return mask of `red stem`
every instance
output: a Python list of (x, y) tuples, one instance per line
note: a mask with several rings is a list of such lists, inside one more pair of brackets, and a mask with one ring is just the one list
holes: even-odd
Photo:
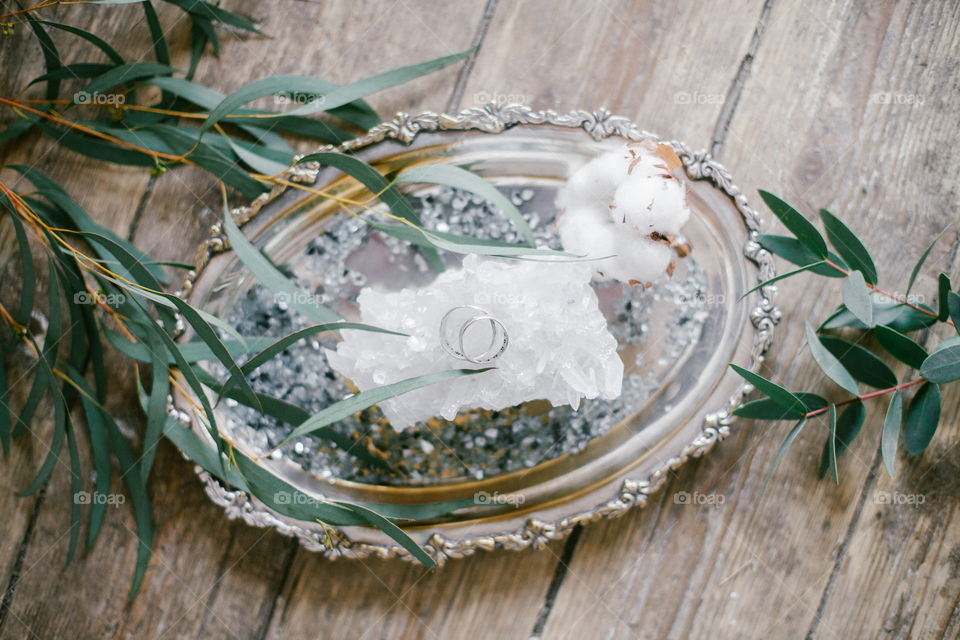
[[(927, 381), (923, 378), (918, 378), (909, 382), (902, 383), (896, 386), (876, 391), (848, 400), (834, 404), (838, 407), (880, 396), (894, 391), (898, 391), (906, 388)], [(808, 413), (803, 417), (806, 419), (822, 414), (828, 411), (828, 407), (815, 410)]]
[[(880, 294), (899, 303), (910, 307), (913, 309), (930, 316), (938, 318), (938, 314), (922, 307), (913, 304), (899, 297), (887, 292), (872, 284), (866, 283), (867, 287)], [(828, 265), (847, 276), (850, 275), (850, 271), (841, 267), (827, 258), (823, 261)], [(943, 321), (950, 326), (955, 326), (954, 322), (950, 319)]]

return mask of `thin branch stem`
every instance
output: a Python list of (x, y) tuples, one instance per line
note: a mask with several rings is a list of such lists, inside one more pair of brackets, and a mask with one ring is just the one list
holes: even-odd
[[(880, 396), (893, 392), (902, 390), (909, 387), (927, 381), (922, 377), (888, 388), (879, 390), (856, 397), (839, 403), (835, 403), (834, 407), (839, 407)], [(808, 419), (827, 412), (829, 407), (815, 410), (807, 413), (803, 418)]]
[[(937, 313), (917, 305), (915, 305), (904, 299), (891, 293), (887, 292), (875, 285), (866, 282), (866, 286), (873, 291), (899, 303), (929, 316), (937, 318), (940, 316)], [(824, 263), (841, 272), (848, 276), (851, 272), (828, 259), (824, 259)], [(955, 326), (951, 319), (943, 321), (950, 326)]]

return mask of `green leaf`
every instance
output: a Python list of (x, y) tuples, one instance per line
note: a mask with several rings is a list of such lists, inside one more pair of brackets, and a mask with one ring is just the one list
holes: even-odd
[[(783, 407), (769, 398), (763, 398), (749, 402), (734, 410), (733, 415), (749, 419), (764, 420), (783, 420), (798, 417), (794, 414), (786, 411)], [(828, 401), (817, 394), (798, 392), (794, 394), (804, 403), (807, 413), (819, 410), (827, 407)]]
[(189, 156), (190, 160), (196, 163), (219, 179), (236, 189), (246, 198), (252, 200), (269, 189), (267, 186), (251, 177), (238, 166), (235, 158), (220, 151), (209, 144), (199, 142), (198, 131), (184, 127), (174, 127), (167, 125), (152, 125), (148, 131), (155, 133), (173, 149), (173, 154), (182, 155), (193, 149)]
[(902, 421), (902, 407), (903, 403), (902, 392), (898, 390), (892, 397), (884, 420), (881, 444), (882, 457), (887, 471), (891, 478), (896, 478), (895, 468), (896, 456)]
[(794, 418), (803, 417), (807, 413), (806, 406), (797, 395), (753, 372), (731, 363), (729, 366), (748, 382), (761, 392), (765, 394), (784, 409), (790, 412), (789, 416)]
[(819, 335), (820, 341), (837, 359), (844, 368), (858, 381), (879, 389), (887, 389), (896, 386), (897, 378), (892, 369), (882, 360), (869, 350), (861, 345), (831, 335)]
[(121, 147), (109, 142), (102, 141), (88, 135), (79, 134), (65, 128), (53, 126), (38, 120), (35, 125), (45, 134), (61, 146), (84, 156), (103, 161), (127, 166), (146, 167), (155, 167), (154, 159), (142, 152)]
[(209, 116), (201, 127), (201, 131), (205, 131), (238, 108), (251, 101), (264, 96), (285, 93), (317, 95), (321, 98), (284, 115), (303, 115), (332, 109), (352, 102), (365, 96), (443, 68), (458, 61), (471, 54), (474, 48), (460, 53), (413, 65), (392, 70), (328, 91), (326, 83), (313, 78), (298, 76), (280, 76), (261, 79), (248, 84), (230, 94), (209, 112)]
[[(321, 164), (331, 166), (352, 177), (361, 183), (373, 194), (377, 194), (380, 200), (387, 205), (395, 216), (401, 218), (414, 225), (426, 235), (419, 218), (409, 202), (402, 193), (389, 183), (381, 173), (362, 160), (356, 157), (337, 152), (318, 152), (303, 157), (298, 160), (298, 165), (307, 162), (317, 162)], [(423, 249), (423, 255), (431, 264), (436, 271), (443, 271), (443, 264), (435, 249)]]
[(928, 355), (927, 351), (918, 343), (907, 336), (892, 328), (879, 324), (873, 328), (875, 335), (882, 346), (898, 360), (915, 369), (919, 369)]
[(358, 504), (338, 502), (336, 504), (348, 509), (365, 519), (370, 524), (380, 529), (398, 543), (425, 566), (431, 569), (435, 567), (435, 561), (413, 540), (397, 526), (379, 514)]
[(71, 502), (70, 511), (70, 523), (68, 547), (66, 559), (66, 564), (70, 564), (74, 558), (79, 538), (81, 519), (80, 503), (77, 497), (82, 488), (79, 452), (69, 412), (66, 412), (65, 429), (69, 461)]
[(312, 416), (297, 427), (284, 441), (280, 446), (297, 437), (310, 433), (316, 429), (338, 421), (387, 399), (430, 385), (465, 376), (475, 375), (490, 371), (493, 367), (476, 369), (457, 369), (422, 375), (363, 391), (329, 406)]
[[(342, 322), (336, 322), (311, 326), (292, 333), (272, 343), (246, 361), (240, 368), (242, 375), (247, 376), (293, 344), (303, 339), (320, 333), (348, 329), (381, 333), (399, 336), (406, 336), (404, 334), (360, 323)], [(235, 378), (232, 376), (220, 387), (219, 394), (222, 395), (229, 391), (236, 382)]]
[(424, 183), (445, 185), (459, 189), (465, 190), (479, 195), (498, 208), (504, 215), (510, 219), (523, 236), (527, 244), (532, 247), (536, 245), (536, 240), (531, 229), (521, 213), (506, 196), (501, 193), (495, 186), (474, 173), (453, 165), (432, 164), (413, 167), (405, 170), (398, 175), (395, 181), (399, 183)]
[(873, 303), (863, 275), (860, 271), (852, 271), (844, 282), (842, 291), (844, 304), (858, 320), (868, 327), (874, 326)]
[(148, 1), (143, 3), (143, 7), (150, 34), (150, 38), (153, 46), (155, 59), (159, 63), (169, 65), (171, 61), (169, 55), (169, 51), (163, 29), (152, 3)]
[(910, 402), (904, 427), (904, 439), (907, 452), (911, 455), (921, 454), (927, 447), (936, 431), (940, 419), (941, 401), (941, 395), (937, 384), (924, 383)]
[(122, 65), (126, 62), (121, 55), (110, 45), (100, 37), (94, 34), (73, 26), (59, 23), (40, 20), (39, 23), (45, 26), (59, 29), (78, 36), (91, 43), (103, 52), (116, 65)]
[[(164, 358), (154, 354), (151, 364), (151, 380), (150, 394), (146, 409), (147, 423), (143, 440), (143, 446), (140, 464), (140, 470), (144, 484), (148, 481), (156, 452), (156, 448), (159, 443), (166, 417), (167, 401), (170, 389), (168, 368)], [(155, 337), (148, 337), (148, 348), (155, 354), (162, 354), (163, 346)], [(140, 384), (139, 377), (136, 381), (139, 388)]]
[(37, 77), (30, 81), (27, 86), (31, 86), (34, 84), (48, 81), (52, 79), (67, 80), (96, 77), (113, 68), (113, 65), (104, 63), (84, 63), (66, 65)]
[(418, 77), (440, 70), (457, 62), (471, 55), (476, 51), (477, 47), (472, 47), (464, 51), (419, 63), (387, 71), (335, 89), (323, 96), (323, 101), (315, 104), (307, 104), (291, 112), (294, 115), (305, 115), (319, 111), (327, 111), (333, 108), (353, 102), (359, 98), (393, 86), (404, 84)]
[(851, 269), (860, 271), (868, 283), (876, 285), (878, 281), (877, 270), (868, 251), (853, 232), (839, 219), (825, 209), (821, 209), (820, 214), (830, 242)]
[[(104, 334), (113, 347), (128, 357), (141, 362), (150, 363), (154, 357), (163, 357), (166, 364), (170, 365), (176, 362), (168, 353), (164, 358), (163, 353), (158, 354), (153, 352), (145, 344), (132, 342), (120, 336), (112, 330), (105, 329)], [(200, 341), (177, 343), (177, 348), (184, 361), (191, 363), (201, 361), (218, 359), (208, 345)], [(267, 347), (273, 343), (273, 339), (264, 337), (245, 337), (243, 342), (227, 340), (222, 342), (229, 352), (235, 358)]]
[(840, 362), (820, 341), (810, 324), (805, 322), (806, 340), (814, 359), (826, 375), (833, 381), (853, 395), (859, 396), (859, 390), (855, 379)]
[[(757, 239), (762, 246), (772, 253), (798, 266), (805, 266), (822, 261), (797, 239), (788, 236), (770, 235), (760, 235)], [(812, 273), (828, 277), (840, 278), (845, 277), (846, 273), (826, 263), (810, 270)], [(842, 267), (847, 267), (838, 256), (830, 253), (829, 258), (832, 262)]]
[[(173, 75), (177, 70), (165, 64), (150, 62), (135, 62), (120, 65), (101, 75), (84, 87), (81, 91), (91, 95), (100, 94), (120, 85), (151, 77)], [(78, 104), (75, 96), (73, 103)]]
[(948, 299), (948, 306), (950, 314), (950, 318), (954, 325), (955, 330), (960, 334), (960, 295), (954, 292), (950, 292), (947, 297)]
[(909, 296), (920, 270), (928, 257), (933, 248), (942, 236), (944, 235), (951, 225), (948, 224), (931, 242), (924, 251), (912, 270), (908, 283), (907, 290), (907, 296)]
[[(56, 46), (50, 36), (43, 28), (38, 20), (28, 13), (25, 16), (40, 45), (46, 72), (50, 73), (62, 66), (62, 62)], [(45, 97), (48, 100), (55, 100), (59, 97), (60, 79), (52, 79), (47, 82)]]
[[(228, 124), (235, 124), (255, 136), (259, 135), (252, 129), (266, 128), (279, 131), (285, 131), (336, 143), (349, 139), (350, 135), (329, 123), (298, 116), (285, 115), (266, 119), (254, 117), (272, 112), (256, 109), (238, 109), (228, 117)], [(207, 87), (184, 79), (169, 77), (158, 77), (147, 80), (146, 84), (157, 86), (207, 110), (212, 109), (225, 99), (226, 95)], [(374, 110), (362, 99), (350, 104), (331, 110), (330, 114), (364, 129), (370, 128), (381, 121)], [(340, 85), (316, 79), (318, 86), (322, 85), (331, 90)]]
[(179, 7), (190, 14), (204, 18), (209, 21), (215, 21), (257, 34), (263, 35), (261, 31), (255, 27), (252, 22), (237, 14), (225, 10), (211, 3), (204, 0), (165, 0), (169, 3)]
[(938, 280), (938, 308), (939, 306), (938, 320), (942, 322), (946, 321), (950, 317), (949, 298), (951, 291), (951, 282), (949, 276), (945, 273), (940, 273)]
[[(144, 283), (150, 286), (159, 286), (167, 283), (168, 279), (163, 269), (156, 266), (148, 266), (152, 259), (129, 242), (93, 220), (89, 214), (54, 181), (38, 169), (23, 165), (9, 165), (9, 167), (22, 174), (37, 188), (43, 197), (62, 210), (77, 230), (102, 236), (119, 245), (126, 252), (138, 263), (148, 264), (147, 269), (152, 276), (152, 280)], [(103, 252), (104, 247), (95, 244), (95, 248), (99, 247), (98, 255), (102, 258), (118, 258), (111, 252)]]
[(790, 431), (782, 443), (764, 479), (761, 489), (761, 496), (765, 491), (773, 474), (787, 450), (795, 440), (807, 422), (807, 418), (802, 418)]
[(861, 430), (866, 417), (866, 408), (862, 402), (858, 401), (848, 406), (837, 418), (835, 411), (831, 419), (831, 436), (825, 444), (820, 462), (819, 477), (823, 478), (828, 470), (830, 470), (835, 482), (839, 482), (836, 460), (847, 450)]
[(837, 454), (836, 450), (837, 430), (837, 421), (836, 408), (834, 404), (830, 404), (828, 410), (828, 415), (829, 433), (826, 450), (829, 467), (835, 483), (839, 483), (839, 479), (837, 465)]
[(21, 262), (20, 300), (15, 318), (16, 322), (22, 326), (26, 326), (29, 322), (33, 310), (36, 293), (36, 275), (28, 239), (17, 212), (4, 194), (0, 200), (7, 206), (17, 239)]
[(741, 300), (751, 293), (776, 282), (787, 278), (805, 271), (812, 270), (822, 265), (827, 264), (822, 259), (821, 261), (804, 266), (792, 271), (780, 274), (757, 285), (750, 289), (740, 296), (739, 300)]
[(828, 250), (824, 239), (814, 226), (801, 214), (788, 204), (776, 196), (760, 189), (759, 194), (771, 211), (794, 235), (802, 244), (820, 259), (826, 259), (828, 255)]
[[(925, 313), (904, 304), (896, 303), (891, 304), (873, 301), (874, 325), (884, 325), (904, 334), (930, 326), (936, 322), (936, 314), (925, 305), (916, 305), (931, 312)], [(859, 321), (845, 306), (841, 305), (821, 326), (819, 330), (832, 329), (848, 326), (860, 329), (867, 329), (871, 328)]]
[(939, 384), (951, 382), (960, 379), (960, 343), (935, 350), (922, 364), (919, 371), (921, 376), (930, 382)]
[(339, 321), (337, 314), (316, 300), (317, 296), (308, 294), (283, 274), (249, 241), (233, 220), (229, 212), (224, 213), (224, 227), (233, 249), (237, 256), (259, 282), (269, 289), (290, 306), (303, 314), (307, 318), (320, 324)]

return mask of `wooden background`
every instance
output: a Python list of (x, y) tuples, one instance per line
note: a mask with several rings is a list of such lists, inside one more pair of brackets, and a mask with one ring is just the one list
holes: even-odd
[[(943, 426), (922, 458), (901, 461), (895, 482), (883, 472), (878, 451), (883, 402), (872, 407), (863, 434), (842, 461), (839, 487), (814, 476), (825, 430), (809, 428), (792, 448), (763, 498), (759, 487), (788, 425), (741, 421), (713, 454), (682, 469), (646, 509), (586, 529), (542, 552), (480, 554), (429, 574), (418, 566), (386, 561), (326, 561), (277, 534), (230, 521), (205, 496), (191, 466), (164, 442), (150, 487), (157, 521), (155, 552), (140, 596), (129, 605), (125, 600), (137, 545), (128, 508), (110, 511), (98, 544), (89, 556), (65, 568), (69, 491), (67, 473), (57, 473), (42, 496), (17, 498), (42, 458), (42, 445), (21, 441), (0, 465), (0, 637), (5, 638), (420, 638), (688, 638), (957, 638), (960, 633), (959, 393), (949, 393)], [(221, 59), (202, 62), (199, 79), (226, 92), (268, 74), (310, 74), (340, 82), (481, 44), (471, 61), (370, 98), (380, 113), (464, 108), (492, 98), (563, 109), (606, 107), (661, 135), (714, 151), (755, 205), (757, 188), (768, 188), (810, 212), (824, 206), (845, 218), (873, 249), (888, 287), (899, 291), (922, 248), (948, 222), (957, 222), (960, 163), (960, 6), (957, 2), (760, 0), (663, 2), (344, 0), (260, 3), (249, 0), (224, 4), (259, 21), (268, 38), (224, 32)], [(186, 168), (154, 180), (144, 171), (89, 161), (33, 135), (1, 148), (3, 161), (32, 163), (55, 177), (101, 222), (162, 259), (187, 260), (216, 217), (217, 187), (206, 175)], [(806, 276), (782, 286), (778, 301), (785, 315), (764, 372), (794, 388), (823, 389), (827, 385), (808, 355), (800, 353), (804, 317), (822, 318), (837, 299), (833, 285)], [(104, 35), (130, 60), (152, 59), (140, 8), (64, 6), (45, 15)], [(43, 70), (39, 47), (21, 27), (0, 41), (4, 96), (14, 95)], [(123, 363), (115, 363), (113, 410), (134, 434), (143, 425)], [(164, 4), (160, 15), (175, 46), (175, 63), (185, 69), (189, 28), (180, 11)], [(956, 225), (931, 256), (929, 269), (948, 269), (958, 280)], [(679, 490), (725, 497), (720, 507), (675, 504)], [(66, 60), (92, 59), (79, 39), (54, 33)], [(879, 491), (923, 497), (921, 506), (879, 504)], [(933, 280), (925, 275), (918, 290), (933, 293)], [(39, 437), (48, 434), (49, 419), (34, 426)], [(15, 296), (15, 283), (4, 277), (4, 292)], [(2, 263), (13, 258), (7, 241)]]

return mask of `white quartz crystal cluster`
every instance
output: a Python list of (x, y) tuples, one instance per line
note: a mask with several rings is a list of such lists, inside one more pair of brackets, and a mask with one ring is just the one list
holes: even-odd
[(556, 224), (564, 249), (569, 252), (596, 259), (593, 263), (600, 276), (634, 284), (649, 284), (665, 273), (671, 276), (675, 266), (674, 257), (686, 255), (687, 248), (673, 239), (690, 217), (685, 188), (676, 175), (683, 165), (671, 148), (650, 140), (624, 144), (594, 159), (575, 172), (558, 192), (557, 206), (563, 211)]
[[(556, 406), (568, 404), (577, 409), (582, 398), (614, 398), (620, 395), (624, 367), (590, 282), (595, 266), (587, 262), (520, 261), (467, 255), (461, 269), (446, 271), (426, 287), (391, 292), (369, 287), (362, 290), (358, 299), (362, 322), (405, 333), (410, 337), (345, 330), (336, 350), (327, 352), (331, 366), (363, 390), (417, 376), (457, 368), (497, 367), (489, 372), (442, 382), (398, 396), (378, 404), (396, 430), (435, 416), (452, 420), (461, 409), (475, 408), (496, 410), (543, 398)], [(456, 307), (474, 307), (497, 319), (508, 333), (509, 345), (496, 360), (488, 365), (471, 364), (448, 353), (441, 344), (440, 327), (443, 316)], [(468, 339), (478, 343), (481, 352), (491, 337), (484, 321), (471, 325)]]

